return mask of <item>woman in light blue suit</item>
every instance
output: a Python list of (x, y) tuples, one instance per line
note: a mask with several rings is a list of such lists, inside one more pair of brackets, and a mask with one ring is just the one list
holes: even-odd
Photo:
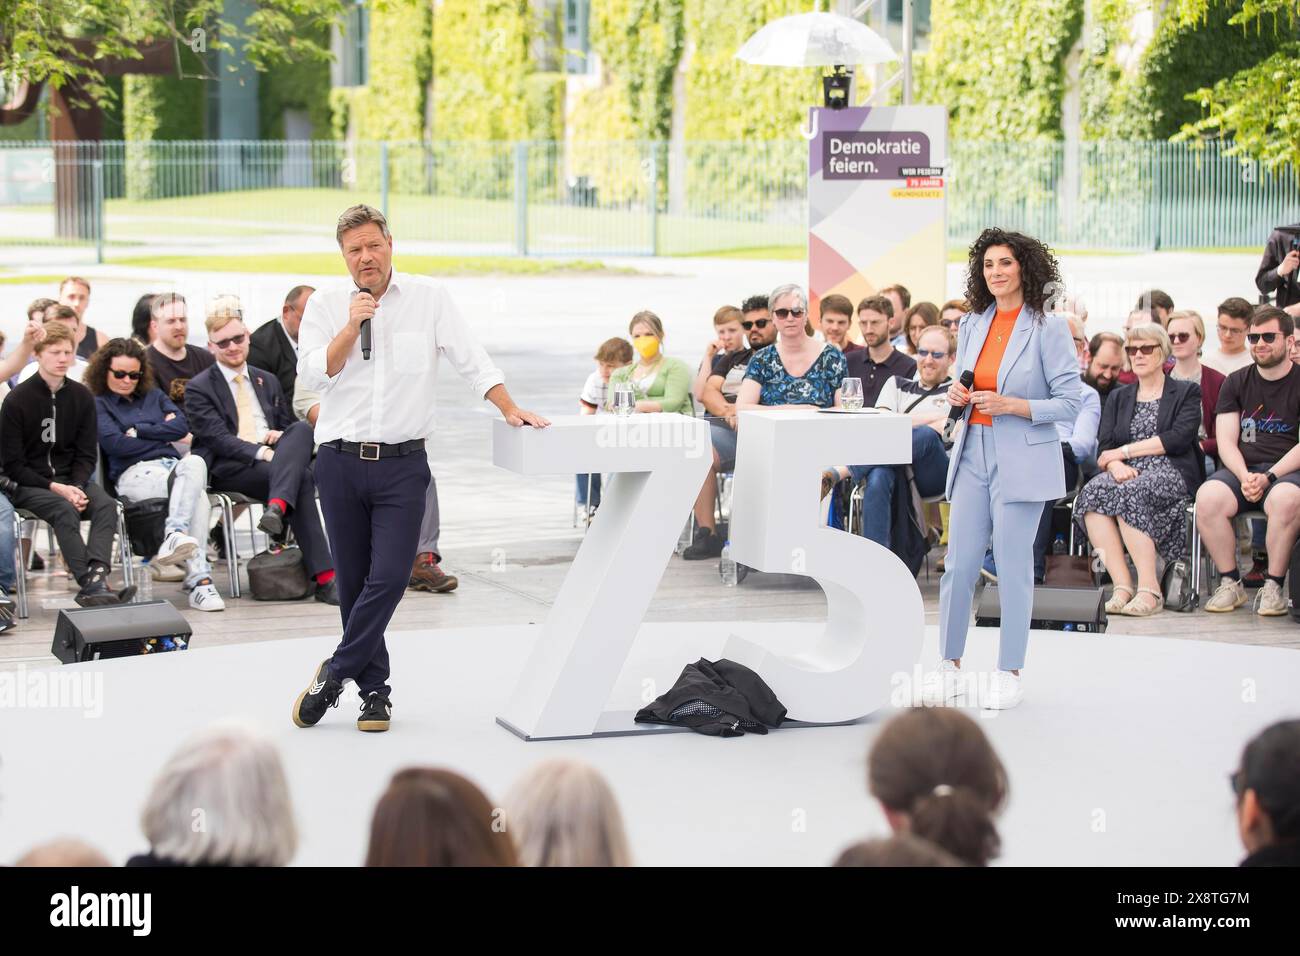
[[(1081, 402), (1079, 367), (1071, 335), (1064, 319), (1045, 315), (1047, 297), (1060, 286), (1059, 268), (1049, 249), (1036, 240), (1017, 233), (987, 228), (971, 247), (966, 295), (973, 310), (961, 319), (949, 403), (966, 409), (950, 457), (945, 494), (951, 504), (948, 554), (940, 588), (940, 680), (931, 685), (928, 703), (953, 702), (965, 689), (957, 676), (970, 622), (974, 590), (990, 538), (997, 566), (1001, 619), (998, 665), (980, 704), (989, 710), (1014, 707), (1023, 697), (1020, 672), (1024, 662), (1033, 596), (1033, 543), (1044, 503), (1065, 495), (1064, 468), (1057, 423), (1074, 421)], [(959, 383), (967, 370), (975, 374), (970, 389)]]

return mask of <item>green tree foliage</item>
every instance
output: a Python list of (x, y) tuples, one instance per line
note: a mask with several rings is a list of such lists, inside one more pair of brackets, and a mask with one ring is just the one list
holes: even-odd
[(684, 0), (594, 0), (590, 16), (591, 47), (598, 53), (611, 81), (627, 100), (627, 110), (637, 138), (649, 140), (667, 139), (671, 124), (673, 75), (677, 68), (685, 42)]

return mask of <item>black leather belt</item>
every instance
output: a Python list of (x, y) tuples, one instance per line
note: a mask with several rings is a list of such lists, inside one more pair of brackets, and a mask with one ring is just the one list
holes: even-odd
[(364, 460), (376, 461), (382, 458), (402, 456), (425, 449), (425, 441), (419, 438), (396, 444), (364, 442), (354, 442), (343, 440), (335, 440), (323, 443), (325, 446), (341, 452), (357, 456)]

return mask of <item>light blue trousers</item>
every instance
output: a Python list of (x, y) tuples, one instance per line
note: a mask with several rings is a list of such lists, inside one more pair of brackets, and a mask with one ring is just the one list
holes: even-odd
[(1001, 618), (998, 669), (1017, 670), (1024, 666), (1033, 597), (1033, 544), (1043, 509), (1042, 501), (1010, 502), (1002, 501), (993, 430), (990, 426), (969, 426), (955, 480), (950, 511), (949, 548), (940, 585), (940, 649), (942, 659), (962, 658), (971, 617), (974, 590), (990, 539), (997, 568)]

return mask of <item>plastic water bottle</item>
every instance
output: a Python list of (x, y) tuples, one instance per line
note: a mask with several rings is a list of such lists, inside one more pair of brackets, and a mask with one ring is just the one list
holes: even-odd
[(726, 587), (735, 587), (738, 582), (737, 564), (731, 557), (729, 538), (725, 543), (721, 555), (719, 569), (722, 582)]
[(1064, 534), (1056, 534), (1051, 552), (1055, 555), (1065, 555), (1067, 552), (1067, 546)]
[(137, 560), (133, 565), (134, 584), (137, 590), (133, 599), (134, 604), (152, 601), (152, 587), (153, 581), (148, 564), (142, 560)]
[(681, 555), (692, 543), (692, 528), (693, 524), (689, 519), (684, 526), (674, 550), (674, 554)]

